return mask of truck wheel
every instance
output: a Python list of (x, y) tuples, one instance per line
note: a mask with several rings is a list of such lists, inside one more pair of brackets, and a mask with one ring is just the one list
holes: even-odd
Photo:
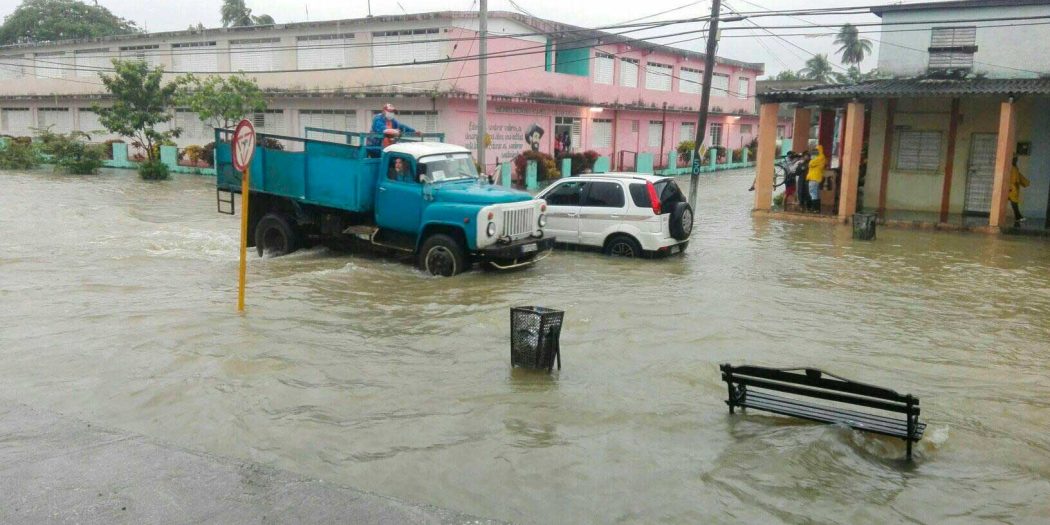
[(462, 272), (466, 269), (466, 260), (462, 248), (458, 242), (450, 236), (442, 234), (431, 235), (423, 244), (418, 255), (418, 265), (420, 269), (431, 275), (450, 277)]
[(685, 202), (678, 202), (673, 209), (669, 220), (670, 232), (673, 238), (680, 241), (688, 239), (693, 228), (694, 216), (691, 206)]
[(644, 254), (641, 245), (631, 236), (622, 234), (611, 237), (606, 243), (603, 252), (607, 255), (626, 257), (631, 258), (640, 257)]
[(301, 239), (292, 221), (286, 215), (277, 213), (267, 213), (259, 222), (255, 230), (255, 242), (259, 256), (269, 255), (275, 257), (286, 255), (299, 249), (301, 245)]

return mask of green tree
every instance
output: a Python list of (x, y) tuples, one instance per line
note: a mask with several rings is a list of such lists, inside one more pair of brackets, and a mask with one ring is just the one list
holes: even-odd
[(191, 75), (186, 75), (176, 80), (179, 85), (175, 98), (177, 105), (188, 107), (204, 122), (216, 128), (229, 128), (241, 119), (253, 113), (265, 111), (267, 106), (265, 96), (254, 80), (239, 74), (226, 77), (209, 76), (202, 79)]
[(133, 139), (133, 144), (144, 149), (149, 160), (154, 162), (158, 155), (155, 145), (179, 136), (180, 131), (177, 127), (167, 131), (157, 131), (157, 125), (171, 121), (174, 97), (179, 85), (175, 82), (164, 84), (162, 79), (164, 72), (162, 67), (150, 68), (145, 62), (136, 60), (124, 61), (113, 59), (114, 75), (100, 74), (102, 82), (114, 99), (113, 105), (106, 107), (94, 106), (94, 110), (99, 116), (100, 124), (112, 133)]
[(832, 66), (826, 54), (817, 54), (805, 62), (805, 67), (798, 72), (805, 80), (813, 80), (823, 82), (829, 82), (832, 78)]
[(854, 84), (883, 77), (876, 68), (864, 73), (862, 73), (857, 66), (851, 66), (845, 74), (841, 73), (834, 73), (833, 76), (836, 83), (843, 84)]
[(835, 39), (834, 43), (840, 46), (838, 53), (841, 54), (841, 62), (845, 64), (859, 65), (865, 57), (872, 49), (872, 43), (869, 39), (860, 38), (857, 28), (851, 24), (845, 23), (840, 29)]
[(272, 25), (275, 23), (273, 18), (266, 14), (255, 16), (252, 15), (252, 10), (247, 7), (245, 0), (224, 0), (221, 10), (221, 14), (222, 22), (224, 27), (238, 27), (258, 25)]
[(25, 0), (12, 13), (6, 16), (0, 30), (0, 45), (28, 42), (52, 41), (68, 39), (94, 38), (114, 35), (136, 33), (141, 31), (133, 22), (116, 16), (106, 8), (95, 5), (89, 5), (76, 0)]
[(799, 73), (789, 70), (785, 70), (778, 73), (773, 79), (779, 81), (790, 81), (805, 80)]

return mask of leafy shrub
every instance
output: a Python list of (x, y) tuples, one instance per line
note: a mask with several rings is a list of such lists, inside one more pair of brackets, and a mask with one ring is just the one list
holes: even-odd
[(268, 137), (264, 137), (259, 141), (259, 145), (267, 149), (284, 150), (284, 146), (282, 142), (276, 139)]
[(8, 139), (5, 145), (0, 146), (0, 169), (15, 170), (21, 170), (32, 169), (41, 165), (42, 159), (36, 147), (30, 143), (14, 139)]
[(180, 151), (179, 160), (187, 160), (191, 165), (196, 166), (201, 162), (205, 153), (204, 147), (197, 145), (191, 145)]
[(210, 142), (202, 147), (202, 151), (201, 153), (200, 160), (206, 163), (210, 167), (214, 166), (215, 162), (214, 158), (215, 142)]
[(560, 178), (561, 174), (557, 167), (557, 163), (553, 157), (544, 153), (530, 150), (526, 150), (514, 159), (515, 170), (523, 181), (526, 173), (528, 161), (536, 161), (537, 165), (537, 180), (543, 181)]
[(142, 180), (166, 180), (170, 178), (169, 168), (162, 162), (158, 160), (143, 161), (139, 166), (138, 171)]
[(583, 155), (586, 161), (587, 169), (593, 170), (595, 164), (600, 155), (599, 153), (593, 150), (588, 150), (583, 153)]
[(695, 140), (684, 140), (678, 144), (676, 149), (679, 156), (688, 159), (691, 153), (695, 148)]
[(72, 132), (68, 134), (54, 133), (49, 130), (44, 130), (39, 135), (40, 150), (51, 157), (57, 171), (78, 175), (96, 174), (103, 163), (103, 153), (100, 146), (88, 144), (84, 141), (90, 137), (86, 134), (81, 132)]

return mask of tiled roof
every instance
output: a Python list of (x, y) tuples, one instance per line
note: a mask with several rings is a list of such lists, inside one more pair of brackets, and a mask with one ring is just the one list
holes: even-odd
[(800, 89), (772, 91), (756, 95), (761, 102), (814, 102), (841, 99), (942, 97), (969, 96), (993, 96), (1050, 95), (1050, 78), (1018, 79), (996, 79), (979, 78), (959, 80), (939, 79), (890, 79), (866, 81), (857, 84), (841, 85), (826, 85)]

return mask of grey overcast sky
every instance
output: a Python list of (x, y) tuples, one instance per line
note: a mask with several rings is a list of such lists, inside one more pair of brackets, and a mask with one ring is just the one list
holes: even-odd
[[(514, 0), (517, 6), (538, 17), (586, 27), (610, 25), (650, 15), (682, 6), (686, 7), (647, 20), (666, 20), (708, 15), (710, 11), (710, 1), (690, 2), (686, 0)], [(718, 52), (719, 56), (766, 64), (766, 74), (774, 74), (785, 69), (799, 69), (811, 53), (827, 53), (835, 65), (839, 63), (832, 37), (785, 36), (794, 46), (778, 38), (757, 36), (765, 33), (755, 29), (746, 31), (724, 31)], [(208, 27), (220, 27), (220, 0), (96, 0), (98, 4), (106, 7), (119, 16), (133, 20), (150, 31), (181, 30), (199, 22)], [(246, 0), (256, 14), (269, 14), (279, 23), (362, 17), (368, 13), (368, 0)], [(861, 6), (886, 3), (919, 3), (914, 0), (902, 2), (898, 0), (723, 0), (723, 13), (727, 5), (739, 11)], [(476, 0), (371, 0), (372, 14), (394, 14), (449, 10), (477, 10)], [(879, 22), (873, 14), (853, 16), (828, 16), (793, 18), (759, 18), (754, 21), (762, 26), (803, 25), (808, 21), (824, 25)], [(872, 40), (875, 48), (871, 57), (862, 64), (864, 71), (875, 66), (878, 47), (878, 32), (861, 35)], [(651, 35), (700, 29), (696, 23), (649, 31)], [(489, 10), (519, 11), (509, 0), (489, 0)], [(7, 16), (21, 0), (0, 0), (0, 14)], [(705, 46), (701, 40), (695, 40), (675, 45), (700, 51)], [(654, 41), (666, 43), (689, 37), (678, 36)], [(731, 26), (747, 26), (748, 22), (734, 22)], [(799, 33), (798, 29), (779, 32)], [(731, 34), (748, 36), (727, 37)], [(647, 36), (642, 31), (636, 36)], [(835, 29), (823, 29), (830, 33)]]

